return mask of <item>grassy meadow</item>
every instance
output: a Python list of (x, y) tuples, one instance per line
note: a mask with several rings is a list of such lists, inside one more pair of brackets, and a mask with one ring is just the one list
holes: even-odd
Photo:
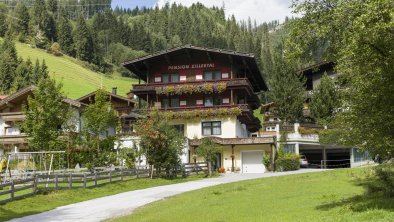
[(365, 191), (361, 184), (365, 175), (370, 174), (371, 168), (348, 169), (328, 171), (319, 173), (311, 173), (278, 177), (266, 178), (221, 185), (190, 192), (156, 202), (139, 209), (129, 216), (114, 219), (113, 221), (158, 221), (162, 222), (185, 221), (204, 221), (208, 222), (241, 221), (249, 222), (258, 221), (352, 221), (394, 221), (394, 199), (381, 195), (365, 195)]
[(32, 47), (26, 44), (15, 42), (17, 50), (18, 56), (24, 59), (30, 58), (34, 66), (36, 59), (39, 59), (40, 63), (44, 59), (48, 67), (49, 73), (51, 77), (63, 83), (63, 89), (67, 97), (75, 99), (100, 88), (102, 80), (103, 88), (109, 91), (114, 87), (118, 87), (118, 94), (125, 96), (131, 89), (131, 85), (136, 83), (135, 79), (120, 76), (117, 72), (112, 75), (108, 75), (96, 72), (82, 66), (80, 61), (65, 55), (58, 57), (48, 53), (44, 50)]

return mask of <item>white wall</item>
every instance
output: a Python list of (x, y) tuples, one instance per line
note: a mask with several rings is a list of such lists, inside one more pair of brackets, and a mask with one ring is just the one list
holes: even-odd
[(210, 118), (198, 120), (174, 120), (170, 122), (171, 125), (184, 124), (185, 136), (190, 139), (198, 138), (198, 139), (202, 138), (202, 122), (213, 121), (221, 121), (221, 135), (213, 135), (215, 136), (223, 138), (248, 137), (248, 132), (245, 125), (240, 123), (236, 117), (227, 117), (223, 118)]

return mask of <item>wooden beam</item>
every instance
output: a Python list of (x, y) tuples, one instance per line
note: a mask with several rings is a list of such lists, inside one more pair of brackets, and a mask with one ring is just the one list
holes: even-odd
[(211, 53), (207, 52), (206, 53), (209, 61), (212, 62), (212, 58)]
[(189, 59), (192, 59), (191, 51), (190, 50), (186, 48), (185, 50), (187, 55)]
[(164, 57), (168, 65), (171, 65), (171, 60), (168, 54), (167, 54), (165, 55), (164, 56)]

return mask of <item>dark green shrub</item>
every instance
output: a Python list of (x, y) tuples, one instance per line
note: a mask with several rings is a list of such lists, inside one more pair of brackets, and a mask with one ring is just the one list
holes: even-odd
[(277, 171), (289, 171), (298, 170), (300, 167), (300, 158), (298, 154), (290, 153), (286, 153), (286, 154), (278, 152), (278, 157), (276, 161), (276, 167)]
[(388, 163), (377, 166), (374, 169), (375, 178), (370, 182), (367, 185), (368, 191), (371, 193), (381, 192), (389, 196), (394, 197), (394, 162), (390, 162), (392, 163)]

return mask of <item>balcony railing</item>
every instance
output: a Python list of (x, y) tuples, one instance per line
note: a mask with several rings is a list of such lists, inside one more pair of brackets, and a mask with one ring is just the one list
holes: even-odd
[(200, 85), (208, 83), (218, 83), (222, 82), (226, 83), (226, 84), (228, 88), (239, 87), (247, 87), (245, 88), (251, 92), (248, 93), (253, 93), (253, 88), (250, 82), (247, 78), (234, 78), (232, 79), (226, 79), (214, 80), (204, 81), (206, 80), (198, 81), (178, 82), (162, 83), (158, 83), (138, 84), (134, 84), (133, 87), (133, 93), (144, 92), (151, 92), (155, 91), (157, 87), (161, 87), (169, 85), (175, 86), (178, 85)]
[(0, 118), (4, 120), (6, 122), (14, 122), (21, 121), (25, 120), (26, 116), (23, 112), (9, 112), (5, 113), (0, 113)]

